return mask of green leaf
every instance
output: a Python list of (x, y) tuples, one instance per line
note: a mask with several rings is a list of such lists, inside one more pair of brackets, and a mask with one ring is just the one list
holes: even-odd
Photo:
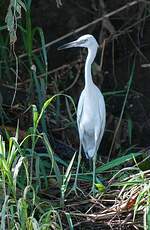
[(15, 190), (16, 192), (16, 183), (18, 174), (21, 167), (24, 159), (26, 159), (24, 157), (20, 157), (17, 163), (14, 168), (13, 178), (13, 182)]
[(20, 219), (21, 228), (22, 230), (26, 230), (26, 224), (28, 213), (27, 215), (28, 205), (25, 199), (24, 198), (20, 198), (18, 201), (17, 209), (18, 215), (19, 221)]
[(99, 192), (101, 193), (106, 191), (106, 187), (101, 183), (95, 183), (95, 185)]
[(52, 169), (53, 167), (56, 177), (57, 181), (59, 185), (59, 187), (61, 187), (62, 181), (62, 179), (60, 171), (58, 166), (55, 160), (53, 151), (50, 144), (48, 139), (45, 133), (43, 133), (43, 137), (46, 148), (50, 159), (52, 164)]
[(7, 217), (7, 205), (9, 196), (7, 195), (6, 194), (5, 198), (1, 211), (1, 228), (0, 229), (5, 230), (6, 228), (5, 224), (5, 220)]
[(113, 168), (120, 165), (125, 163), (125, 162), (133, 159), (133, 157), (137, 157), (143, 154), (142, 152), (137, 152), (139, 153), (131, 153), (127, 155), (120, 157), (109, 162), (101, 166), (96, 169), (96, 173), (101, 173), (105, 171)]
[(33, 126), (35, 129), (38, 118), (38, 114), (39, 116), (36, 105), (32, 105), (33, 119)]
[[(43, 228), (41, 228), (40, 227), (37, 221), (34, 217), (29, 217), (27, 220), (27, 229), (31, 230), (29, 229), (34, 230), (39, 230)], [(47, 229), (45, 227), (45, 229), (45, 230)], [(44, 230), (44, 229), (43, 229), (43, 230)]]
[(128, 130), (129, 142), (130, 146), (132, 143), (132, 134), (133, 124), (131, 118), (132, 117), (128, 117), (128, 121), (127, 119), (128, 123)]
[(69, 226), (69, 228), (70, 230), (74, 230), (72, 219), (70, 213), (67, 212), (66, 214), (65, 212)]
[(147, 216), (146, 220), (147, 224), (147, 230), (150, 230), (150, 207), (146, 208), (148, 209), (147, 212)]
[(71, 175), (71, 173), (72, 165), (73, 165), (76, 154), (76, 152), (75, 152), (69, 164), (65, 174), (63, 178), (63, 183), (61, 189), (61, 191), (62, 189), (64, 193), (65, 192), (67, 188)]
[(39, 115), (38, 119), (36, 123), (36, 127), (37, 127), (41, 118), (43, 114), (47, 108), (56, 97), (60, 96), (64, 96), (68, 98), (71, 102), (72, 103), (75, 110), (76, 112), (76, 109), (73, 99), (69, 96), (65, 94), (57, 94), (53, 96), (44, 102), (43, 106)]
[(18, 4), (26, 11), (27, 11), (25, 4), (20, 0), (17, 0)]

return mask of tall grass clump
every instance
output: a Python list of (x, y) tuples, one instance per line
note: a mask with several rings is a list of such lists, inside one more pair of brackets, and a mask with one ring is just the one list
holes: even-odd
[[(45, 44), (45, 39), (44, 34), (42, 28), (38, 27), (32, 25), (31, 5), (32, 1), (28, 0), (19, 0), (15, 1), (11, 0), (6, 13), (5, 22), (2, 22), (4, 25), (0, 27), (0, 55), (1, 59), (0, 64), (0, 77), (3, 82), (4, 80), (4, 88), (11, 89), (10, 94), (7, 98), (6, 105), (11, 105), (11, 107), (15, 106), (16, 100), (20, 102), (25, 110), (31, 103), (35, 103), (35, 99), (36, 101), (37, 107), (40, 112), (43, 104), (46, 99), (47, 83), (47, 73), (48, 67), (47, 54)], [(3, 124), (7, 121), (11, 122), (12, 118), (6, 115), (6, 111), (3, 107), (3, 111), (0, 115), (1, 120)], [(47, 133), (47, 125), (43, 115), (41, 122), (43, 131)], [(39, 52), (34, 54), (33, 49), (37, 48), (38, 46)], [(0, 95), (2, 99), (2, 103), (5, 96), (5, 92)], [(20, 91), (23, 96), (25, 100), (21, 101), (22, 95), (19, 99)], [(27, 96), (26, 98), (26, 93), (22, 86), (26, 86)], [(42, 78), (37, 76), (42, 75)], [(21, 51), (22, 55), (19, 55)], [(23, 80), (25, 77), (25, 81)], [(8, 32), (7, 34), (6, 29)]]
[[(39, 114), (37, 108), (34, 104), (32, 108), (33, 114), (33, 126), (29, 129), (28, 133), (20, 143), (18, 142), (19, 132), (19, 121), (18, 123), (15, 137), (9, 137), (7, 134), (7, 139), (5, 142), (2, 136), (0, 136), (0, 151), (1, 155), (0, 160), (1, 186), (1, 192), (2, 196), (1, 205), (2, 212), (1, 221), (1, 229), (48, 229), (54, 225), (57, 229), (62, 229), (62, 225), (60, 215), (52, 205), (46, 201), (40, 201), (39, 192), (43, 187), (52, 190), (53, 188), (49, 188), (49, 180), (54, 180), (59, 193), (59, 201), (58, 206), (64, 206), (65, 193), (71, 176), (71, 169), (74, 161), (75, 155), (67, 168), (65, 162), (57, 156), (54, 153), (46, 133), (37, 131), (41, 119), (47, 108), (57, 96), (56, 94), (55, 96), (49, 99), (44, 104)], [(36, 146), (40, 140), (46, 148), (45, 153), (40, 153), (36, 151)], [(66, 173), (63, 175), (58, 165), (58, 161), (65, 166)], [(26, 140), (30, 141), (30, 147), (26, 148)], [(74, 104), (70, 96), (64, 95), (65, 96)]]
[[(146, 162), (144, 151), (136, 151), (132, 145), (133, 129), (133, 125), (132, 117), (126, 111), (126, 107), (129, 95), (131, 93), (135, 74), (136, 64), (136, 58), (134, 58), (133, 65), (130, 61), (131, 69), (129, 80), (124, 88), (104, 93), (106, 100), (106, 104), (108, 104), (107, 97), (122, 97), (123, 101), (115, 132), (114, 132), (107, 162), (103, 163), (97, 160), (96, 171), (96, 196), (94, 197), (88, 194), (92, 179), (92, 173), (86, 163), (81, 164), (80, 172), (78, 176), (79, 188), (79, 193), (77, 197), (72, 194), (72, 183), (75, 177), (76, 157), (77, 153), (75, 150), (69, 160), (63, 159), (55, 153), (52, 143), (51, 132), (51, 127), (48, 127), (49, 114), (55, 118), (55, 124), (58, 124), (61, 111), (61, 99), (63, 98), (65, 102), (65, 112), (63, 128), (70, 126), (75, 126), (74, 116), (76, 112), (75, 104), (71, 97), (65, 94), (51, 92), (51, 96), (47, 95), (48, 81), (48, 66), (48, 62), (45, 39), (42, 28), (33, 25), (31, 8), (32, 0), (10, 0), (6, 14), (5, 20), (0, 28), (0, 78), (5, 88), (11, 90), (10, 96), (7, 89), (5, 93), (0, 92), (0, 119), (5, 131), (4, 134), (0, 133), (0, 225), (0, 229), (42, 230), (55, 229), (72, 229), (80, 228), (80, 224), (86, 228), (86, 223), (90, 229), (89, 223), (102, 223), (102, 229), (104, 229), (104, 222), (111, 225), (114, 219), (119, 226), (130, 221), (134, 225), (139, 214), (143, 218), (140, 224), (145, 230), (150, 229), (150, 171), (141, 168), (140, 161)], [(110, 160), (112, 152), (116, 150), (116, 138), (124, 116), (127, 124), (128, 143), (130, 147), (122, 151), (120, 143), (119, 156), (112, 160)], [(19, 116), (17, 112), (18, 106), (21, 111), (21, 116), (26, 116), (26, 112), (32, 107), (31, 121), (23, 123), (24, 135), (22, 138), (20, 134), (21, 121), (17, 121), (17, 126), (14, 134), (12, 135), (7, 132), (7, 124), (15, 123)], [(81, 69), (76, 62), (77, 66), (75, 72), (77, 72), (77, 76), (74, 75), (74, 70), (70, 70), (69, 64), (69, 78), (74, 79), (72, 84), (61, 92), (65, 92), (73, 87), (81, 73)], [(62, 5), (61, 1), (57, 0), (57, 5)], [(17, 117), (12, 116), (14, 109)], [(65, 83), (62, 80), (60, 89)], [(19, 91), (23, 96), (19, 98)], [(48, 115), (48, 108), (52, 109)], [(133, 60), (132, 53), (129, 57)], [(60, 72), (64, 68), (58, 68)], [(55, 106), (53, 106), (53, 102), (56, 102)], [(57, 74), (54, 69), (52, 72)], [(115, 220), (118, 216), (118, 222)], [(11, 107), (11, 111), (7, 108)]]

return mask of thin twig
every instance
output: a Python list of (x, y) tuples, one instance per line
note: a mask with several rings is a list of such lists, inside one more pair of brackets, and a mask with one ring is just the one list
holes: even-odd
[(71, 84), (72, 85), (70, 85), (66, 88), (61, 91), (60, 93), (62, 93), (66, 92), (72, 88), (76, 83), (78, 80), (80, 76), (81, 70), (82, 65), (80, 63), (80, 66), (75, 79), (74, 80)]
[(14, 44), (13, 42), (12, 47), (13, 52), (15, 59), (16, 64), (15, 77), (16, 75), (15, 80), (15, 89), (11, 104), (11, 108), (12, 108), (15, 100), (17, 91), (17, 88), (18, 84), (17, 86), (18, 80), (19, 66), (18, 60), (15, 50)]
[(117, 134), (121, 123), (125, 108), (126, 104), (130, 89), (132, 81), (134, 68), (135, 68), (135, 59), (134, 57), (134, 61), (131, 73), (131, 76), (128, 83), (128, 86), (124, 101), (122, 108), (122, 109), (119, 119), (117, 126), (115, 130), (112, 142), (109, 153), (108, 158), (107, 162), (108, 161), (109, 161), (114, 145)]
[[(125, 5), (99, 18), (81, 27), (80, 27), (75, 30), (64, 35), (58, 38), (53, 41), (49, 42), (50, 43), (45, 44), (45, 48), (47, 48), (57, 43), (58, 42), (59, 42), (64, 39), (68, 38), (70, 36), (80, 32), (93, 25), (98, 23), (99, 22), (103, 21), (103, 20), (112, 16), (119, 13), (124, 10), (129, 8), (141, 2), (143, 2), (147, 4), (150, 4), (148, 1), (140, 0), (135, 0), (135, 1), (128, 3)], [(35, 49), (31, 52), (34, 53), (39, 52), (42, 48), (38, 48), (36, 49)], [(20, 54), (19, 58), (22, 58), (27, 56), (27, 53), (25, 53), (21, 55)]]
[[(65, 64), (49, 71), (47, 72), (47, 76), (56, 72), (57, 72), (66, 68), (70, 68), (70, 69), (75, 65), (78, 63), (79, 63), (79, 59), (77, 60), (72, 62), (68, 64)], [(22, 82), (18, 83), (18, 87), (19, 86), (23, 85), (27, 83), (30, 83), (31, 79), (28, 79)], [(39, 75), (38, 74), (37, 79), (41, 79), (42, 78), (45, 76), (45, 73)]]
[(127, 33), (128, 36), (133, 45), (137, 51), (141, 56), (143, 59), (149, 63), (150, 63), (150, 60), (144, 55), (140, 49), (140, 47), (139, 49), (130, 35), (131, 34)]
[(100, 71), (102, 71), (103, 62), (104, 54), (106, 43), (106, 39), (104, 39), (104, 41), (102, 45), (102, 51), (100, 61)]

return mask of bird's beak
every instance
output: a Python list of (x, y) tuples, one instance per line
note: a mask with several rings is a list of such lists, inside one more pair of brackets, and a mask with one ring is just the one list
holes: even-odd
[(74, 42), (70, 42), (59, 47), (58, 46), (58, 50), (67, 49), (73, 47), (77, 47), (78, 45), (77, 41), (72, 41)]

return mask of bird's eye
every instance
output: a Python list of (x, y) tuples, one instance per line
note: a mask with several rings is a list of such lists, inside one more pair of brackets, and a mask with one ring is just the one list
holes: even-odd
[(84, 39), (80, 41), (80, 43), (81, 45), (87, 42), (88, 40), (89, 39)]
[(83, 43), (85, 43), (89, 40), (87, 39), (85, 39), (84, 38)]
[(79, 40), (78, 44), (83, 45), (88, 41), (88, 39), (84, 39), (80, 41)]

